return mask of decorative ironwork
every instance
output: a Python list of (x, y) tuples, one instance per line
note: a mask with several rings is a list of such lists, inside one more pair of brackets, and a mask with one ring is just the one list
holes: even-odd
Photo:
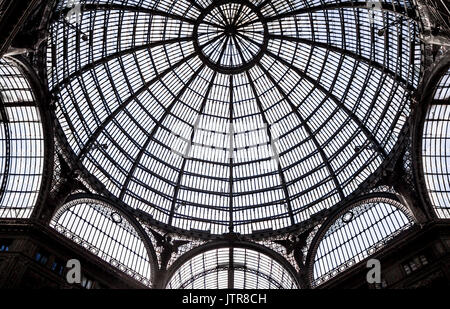
[(421, 151), (423, 174), (426, 187), (426, 191), (437, 216), (440, 218), (450, 218), (450, 121), (450, 68), (442, 76), (437, 84), (433, 94), (433, 98), (428, 107), (425, 116), (422, 137), (422, 147)]
[(148, 246), (152, 244), (146, 244), (142, 232), (137, 230), (136, 225), (131, 223), (129, 218), (125, 217), (122, 213), (102, 200), (80, 196), (80, 198), (74, 198), (58, 209), (50, 224), (55, 230), (125, 273), (131, 277), (138, 280), (148, 286), (152, 285), (151, 255)]
[(328, 219), (323, 225), (317, 234), (308, 256), (310, 283), (313, 288), (321, 284), (360, 262), (377, 251), (403, 231), (411, 227), (414, 223), (414, 218), (410, 211), (396, 199), (395, 195), (388, 194), (374, 193), (370, 197), (362, 198)]

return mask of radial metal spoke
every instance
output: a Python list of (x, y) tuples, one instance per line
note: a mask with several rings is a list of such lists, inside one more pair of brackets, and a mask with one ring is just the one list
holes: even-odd
[(308, 135), (309, 135), (321, 157), (323, 162), (329, 173), (331, 178), (333, 181), (337, 192), (338, 192), (341, 199), (345, 199), (345, 195), (340, 184), (335, 172), (332, 167), (329, 159), (326, 155), (322, 147), (316, 138), (314, 133), (300, 113), (299, 114), (298, 110), (292, 102), (287, 94), (275, 80), (270, 72), (264, 68), (263, 64), (259, 64), (259, 66), (269, 79), (278, 91), (286, 101), (290, 107), (292, 111), (297, 117), (303, 125)]
[(221, 6), (218, 6), (217, 8), (223, 19), (224, 26), (225, 26), (229, 25), (229, 21), (222, 9)]
[(225, 36), (223, 33), (219, 35), (209, 41), (206, 42), (200, 46), (200, 48), (204, 48), (205, 47), (208, 45), (212, 44), (218, 40)]
[(301, 43), (306, 44), (313, 47), (317, 46), (352, 58), (358, 61), (363, 62), (376, 69), (383, 73), (387, 74), (394, 80), (402, 84), (404, 88), (410, 91), (414, 91), (414, 88), (408, 81), (403, 78), (396, 72), (394, 72), (382, 64), (355, 53), (342, 48), (337, 47), (327, 43), (319, 42), (297, 37), (292, 37), (284, 35), (279, 35), (269, 34), (269, 39), (273, 39), (284, 40), (292, 42)]
[(198, 5), (197, 1), (193, 0), (186, 0), (192, 5), (198, 9), (201, 13), (203, 13), (207, 10), (199, 4)]
[(259, 110), (260, 114), (267, 129), (266, 131), (274, 157), (277, 163), (277, 168), (282, 187), (283, 187), (283, 191), (285, 195), (285, 200), (292, 226), (295, 224), (295, 219), (293, 214), (293, 210), (290, 199), (290, 196), (286, 182), (286, 179), (282, 167), (281, 163), (272, 134), (270, 130), (271, 126), (268, 121), (263, 108), (260, 98), (258, 94), (254, 83), (248, 70), (246, 73), (249, 84), (251, 88)]
[(205, 109), (211, 90), (214, 85), (214, 82), (218, 72), (214, 72), (214, 73), (209, 84), (201, 105), (197, 118), (195, 122), (193, 130), (190, 137), (190, 140), (183, 157), (183, 161), (180, 170), (178, 174), (177, 181), (174, 191), (171, 207), (168, 225), (170, 226), (172, 225), (175, 214), (176, 205), (178, 200), (178, 195), (181, 187), (181, 183), (185, 170), (186, 165), (188, 160), (189, 153), (191, 152), (193, 142), (195, 137), (196, 129)]
[(234, 17), (233, 22), (232, 20), (232, 25), (236, 25), (237, 22), (239, 18), (241, 13), (244, 6), (245, 5), (241, 4), (237, 12)]
[(238, 33), (238, 37), (239, 36), (248, 41), (252, 43), (256, 46), (260, 46), (260, 43), (257, 42), (247, 36), (240, 33)]
[(230, 75), (229, 78), (230, 85), (229, 92), (230, 90), (229, 107), (229, 129), (228, 127), (229, 133), (229, 164), (230, 168), (229, 175), (229, 216), (229, 233), (234, 233), (234, 225), (233, 192), (234, 172), (233, 174), (234, 156), (234, 142), (233, 144), (234, 136), (233, 122), (234, 116), (234, 101), (233, 94), (234, 88), (233, 79), (233, 75)]
[(318, 80), (313, 79), (304, 72), (285, 60), (280, 57), (269, 51), (266, 51), (266, 53), (287, 67), (291, 69), (303, 78), (307, 80), (334, 102), (335, 104), (351, 118), (364, 134), (375, 146), (378, 153), (384, 157), (387, 157), (387, 153), (372, 133), (361, 121), (354, 112), (349, 109), (345, 104), (338, 100), (335, 95), (334, 95), (323, 87)]
[(260, 10), (265, 7), (265, 6), (271, 2), (271, 0), (265, 0), (260, 4), (258, 5), (258, 9)]
[[(321, 218), (381, 179), (381, 170), (397, 157), (396, 151), (403, 145), (410, 109), (410, 96), (420, 82), (423, 58), (420, 47), (419, 28), (410, 1), (400, 4), (383, 3), (375, 21), (362, 20), (370, 11), (367, 3), (347, 0), (324, 3), (285, 5), (274, 0), (206, 1), (187, 0), (182, 3), (145, 2), (125, 0), (82, 5), (81, 25), (75, 26), (65, 19), (72, 8), (58, 7), (51, 20), (47, 67), (49, 88), (54, 99), (57, 131), (71, 168), (79, 168), (89, 185), (102, 195), (110, 197), (138, 217), (168, 233), (179, 232), (208, 239), (227, 233), (268, 237), (277, 233), (307, 226), (312, 215)], [(262, 273), (259, 264), (252, 270), (237, 263), (240, 252), (226, 249), (226, 259), (212, 271), (205, 270), (211, 277), (219, 268), (222, 273), (219, 284), (234, 288), (248, 287), (246, 280), (256, 276), (268, 286), (285, 287), (284, 279), (272, 281)], [(179, 284), (188, 287), (208, 279), (197, 271), (180, 280)], [(33, 108), (36, 104), (19, 100), (10, 103), (12, 109)], [(0, 111), (2, 121), (9, 117)], [(21, 89), (12, 89), (21, 96)]]
[(212, 22), (206, 21), (202, 21), (202, 23), (209, 25), (213, 27), (220, 28), (220, 29), (224, 29), (226, 27), (223, 25), (217, 24)]

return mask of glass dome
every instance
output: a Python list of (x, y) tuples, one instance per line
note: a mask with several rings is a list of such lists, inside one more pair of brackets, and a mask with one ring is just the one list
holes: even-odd
[(50, 32), (47, 67), (49, 87), (57, 99), (56, 114), (61, 138), (65, 140), (72, 162), (81, 168), (101, 191), (120, 200), (122, 204), (146, 213), (162, 226), (183, 230), (208, 231), (213, 234), (233, 232), (249, 234), (264, 230), (281, 230), (303, 222), (322, 210), (334, 207), (360, 189), (395, 153), (395, 145), (400, 142), (403, 128), (409, 116), (409, 93), (417, 87), (421, 55), (417, 26), (411, 16), (410, 1), (369, 5), (366, 1), (310, 0), (297, 1), (291, 0), (198, 1), (176, 0), (104, 1), (82, 1), (73, 8), (72, 1), (60, 1)]

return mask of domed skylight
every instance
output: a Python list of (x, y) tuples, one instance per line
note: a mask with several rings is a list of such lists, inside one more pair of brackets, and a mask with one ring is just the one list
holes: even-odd
[(131, 207), (146, 213), (162, 226), (188, 231), (192, 229), (219, 234), (231, 232), (246, 234), (269, 229), (280, 230), (308, 220), (314, 214), (337, 205), (356, 191), (393, 156), (409, 114), (409, 94), (417, 85), (421, 57), (416, 24), (410, 17), (409, 1), (393, 4), (372, 5), (359, 1), (280, 0), (208, 1), (167, 0), (163, 1), (80, 1), (80, 14), (70, 6), (71, 1), (60, 1), (48, 44), (48, 75), (50, 91), (58, 98), (56, 113), (62, 138), (68, 142), (69, 157), (89, 175), (92, 184)]

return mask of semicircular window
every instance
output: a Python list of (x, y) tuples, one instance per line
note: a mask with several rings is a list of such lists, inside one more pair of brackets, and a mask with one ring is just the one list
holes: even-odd
[(435, 91), (433, 99), (428, 108), (425, 118), (423, 131), (422, 150), (422, 161), (426, 187), (432, 205), (438, 217), (443, 219), (450, 218), (450, 68), (442, 77), (439, 82)]
[(360, 262), (377, 251), (402, 231), (407, 229), (413, 225), (413, 219), (404, 206), (395, 200), (384, 198), (371, 198), (357, 203), (341, 213), (329, 226), (321, 237), (317, 248), (314, 252), (314, 260), (312, 277), (312, 286), (316, 286), (330, 279), (340, 273)]
[(78, 7), (66, 7), (67, 0), (59, 3), (48, 44), (48, 75), (50, 91), (58, 97), (56, 114), (74, 160), (82, 165), (105, 189), (128, 205), (150, 215), (162, 226), (220, 234), (230, 232), (245, 234), (282, 229), (306, 220), (319, 211), (330, 208), (349, 196), (390, 158), (409, 114), (409, 93), (417, 87), (421, 62), (417, 25), (407, 16), (411, 11), (410, 1), (401, 1), (402, 5), (384, 4), (370, 6), (364, 1), (275, 0), (269, 1), (247, 0), (209, 1), (168, 0), (160, 1), (81, 1)]
[(266, 255), (253, 250), (238, 248), (220, 248), (202, 253), (185, 262), (182, 266), (178, 268), (172, 276), (167, 286), (170, 289), (274, 289), (295, 289), (299, 288), (295, 280), (289, 272), (276, 261)]
[(51, 226), (57, 231), (112, 265), (145, 285), (150, 286), (151, 270), (148, 251), (135, 227), (121, 214), (115, 209), (104, 202), (98, 200), (87, 198), (76, 199), (67, 203), (57, 211), (51, 222)]
[(0, 218), (29, 218), (36, 204), (41, 189), (44, 160), (44, 138), (40, 112), (31, 85), (19, 66), (11, 60), (0, 59)]

